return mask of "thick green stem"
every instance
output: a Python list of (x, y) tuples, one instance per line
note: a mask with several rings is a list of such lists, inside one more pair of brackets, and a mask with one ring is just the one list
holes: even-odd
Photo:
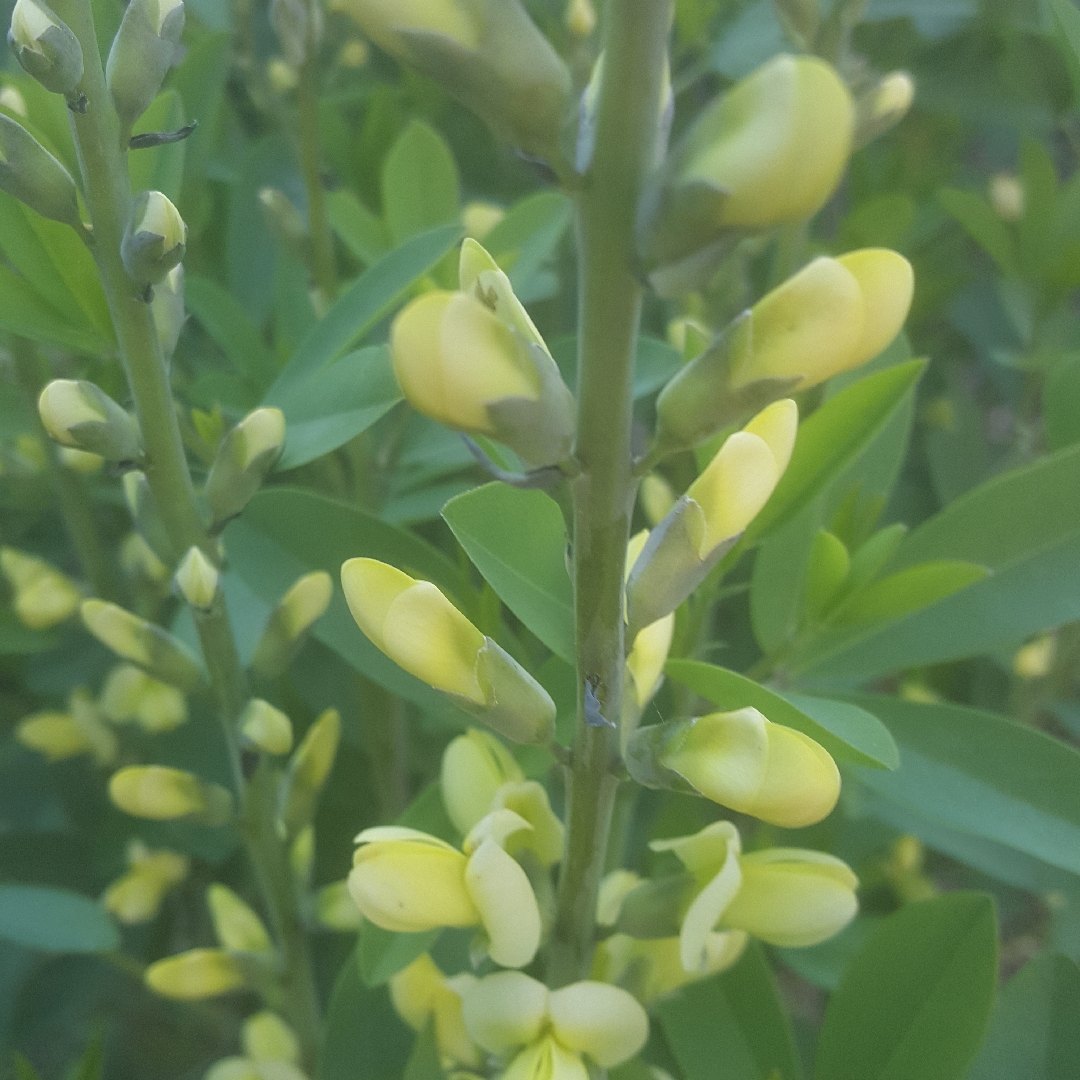
[(11, 342), (16, 374), (39, 435), (46, 447), (49, 475), (57, 494), (61, 515), (83, 573), (97, 597), (115, 601), (119, 599), (120, 590), (114, 562), (110, 558), (101, 540), (91, 503), (80, 480), (61, 464), (56, 447), (46, 432), (38, 414), (37, 403), (41, 391), (48, 380), (48, 373), (32, 342), (13, 335)]
[(616, 789), (617, 730), (586, 720), (586, 695), (596, 694), (602, 715), (616, 725), (620, 720), (625, 664), (623, 609), (624, 564), (636, 488), (631, 455), (632, 383), (642, 292), (635, 270), (635, 230), (643, 187), (656, 159), (672, 0), (610, 0), (606, 14), (604, 76), (598, 107), (596, 146), (579, 198), (578, 235), (581, 269), (577, 457), (582, 471), (573, 483), (575, 604), (579, 712), (568, 795), (568, 833), (550, 953), (549, 982), (556, 987), (588, 975), (594, 941), (596, 897), (604, 866)]
[(298, 94), (300, 154), (302, 171), (307, 195), (312, 268), (314, 279), (327, 306), (333, 302), (337, 293), (337, 275), (332, 235), (328, 219), (322, 173), (319, 127), (318, 82), (318, 55), (310, 55), (300, 70)]
[[(123, 363), (141, 427), (145, 449), (144, 467), (158, 510), (172, 542), (174, 560), (196, 545), (216, 562), (218, 546), (208, 534), (197, 508), (166, 365), (149, 304), (145, 303), (125, 269), (121, 255), (121, 243), (132, 200), (126, 154), (98, 52), (90, 0), (53, 0), (53, 7), (78, 37), (84, 54), (84, 77), (80, 88), (87, 98), (86, 113), (71, 115), (93, 235), (92, 249), (107, 297)], [(293, 877), (285, 848), (274, 832), (276, 809), (273, 798), (256, 783), (245, 785), (235, 723), (248, 697), (246, 677), (238, 656), (226, 606), (220, 595), (210, 610), (195, 620), (212, 683), (242, 810), (244, 837), (286, 965), (282, 978), (306, 1067), (313, 1074), (319, 1043), (319, 1013), (305, 929), (300, 916)]]

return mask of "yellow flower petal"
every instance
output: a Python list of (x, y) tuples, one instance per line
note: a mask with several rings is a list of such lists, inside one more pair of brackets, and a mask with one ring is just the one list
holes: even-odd
[(542, 929), (541, 917), (532, 885), (521, 866), (492, 839), (484, 839), (470, 856), (464, 875), (466, 888), (477, 910), (489, 939), (489, 954), (496, 963), (509, 968), (521, 967), (531, 962), (539, 947)]
[(856, 365), (873, 359), (891, 343), (903, 327), (913, 299), (914, 281), (913, 269), (907, 259), (895, 252), (887, 249), (863, 249), (841, 256), (837, 260), (857, 280), (865, 307), (861, 338), (855, 347)]
[(551, 992), (549, 1003), (549, 1013), (554, 1034), (560, 1044), (568, 1050), (586, 1054), (602, 1067), (612, 1067), (626, 1061), (640, 1050), (647, 1040), (649, 1027), (647, 1014), (640, 1004), (626, 990), (600, 982), (582, 981)]
[(180, 1000), (197, 1000), (217, 996), (243, 987), (246, 981), (236, 960), (223, 950), (200, 948), (169, 957), (150, 965), (144, 977), (147, 986), (162, 996)]
[(472, 727), (467, 733), (452, 740), (444, 752), (441, 765), (440, 783), (443, 802), (451, 821), (462, 835), (467, 834), (479, 820), (492, 809), (496, 793), (503, 784), (524, 779), (522, 771), (507, 748), (492, 734)]
[(483, 978), (464, 994), (464, 1020), (470, 1035), (475, 1042), (490, 1053), (501, 1056), (537, 1039), (547, 1018), (549, 992), (544, 984), (520, 972), (504, 971)]
[(395, 599), (415, 584), (415, 580), (393, 566), (369, 558), (354, 558), (344, 563), (341, 569), (341, 583), (351, 614), (361, 630), (379, 649), (385, 652), (383, 630), (389, 608)]

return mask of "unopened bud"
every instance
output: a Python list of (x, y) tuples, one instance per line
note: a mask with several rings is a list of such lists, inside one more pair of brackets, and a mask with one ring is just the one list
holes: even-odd
[(66, 468), (85, 476), (90, 476), (100, 472), (104, 465), (104, 458), (97, 454), (70, 447), (60, 446), (58, 450), (58, 459), (61, 465)]
[(659, 474), (651, 473), (642, 480), (640, 492), (640, 500), (643, 511), (650, 527), (654, 527), (665, 518), (675, 505), (676, 497), (669, 483)]
[(186, 319), (184, 292), (184, 270), (182, 265), (176, 265), (155, 288), (151, 308), (163, 355), (167, 359), (172, 358)]
[(1013, 672), (1021, 678), (1028, 679), (1045, 678), (1052, 671), (1057, 649), (1056, 637), (1049, 634), (1039, 637), (1020, 648), (1013, 658)]
[(120, 563), (125, 572), (134, 575), (142, 575), (149, 581), (157, 583), (166, 581), (169, 576), (169, 570), (154, 551), (138, 533), (132, 532), (125, 537), (120, 547)]
[(271, 0), (270, 21), (280, 43), (286, 59), (293, 68), (300, 68), (311, 57), (315, 55), (323, 38), (323, 18), (320, 0)]
[(82, 599), (79, 590), (69, 578), (43, 561), (8, 547), (0, 548), (0, 572), (6, 577), (14, 592), (14, 609), (21, 622), (33, 630), (44, 630), (65, 621), (75, 613)]
[(74, 181), (64, 166), (50, 153), (18, 122), (0, 112), (0, 189), (16, 198), (44, 217), (59, 221), (81, 231), (82, 227)]
[(120, 656), (138, 665), (156, 678), (187, 692), (202, 688), (205, 682), (202, 668), (186, 646), (160, 627), (140, 618), (115, 604), (95, 599), (83, 601), (81, 612), (83, 621), (89, 631), (100, 641)]
[(261, 919), (237, 894), (223, 885), (216, 883), (207, 888), (207, 899), (218, 940), (225, 949), (233, 953), (266, 953), (272, 951), (272, 945), (266, 929)]
[(39, 413), (44, 426), (52, 438), (62, 445), (97, 454), (109, 461), (124, 463), (138, 460), (142, 455), (142, 443), (139, 428), (135, 419), (92, 382), (79, 380), (53, 380), (42, 390), (38, 403)]
[(468, 236), (481, 243), (491, 231), (505, 219), (506, 211), (501, 207), (492, 203), (477, 201), (466, 204), (462, 211), (461, 220)]
[(136, 840), (130, 845), (128, 855), (130, 870), (110, 886), (102, 898), (103, 906), (125, 925), (135, 925), (152, 920), (156, 915), (167, 892), (187, 876), (190, 864), (188, 858), (178, 853), (166, 850), (152, 851)]
[(295, 1063), (299, 1061), (300, 1051), (298, 1039), (290, 1026), (275, 1013), (265, 1010), (248, 1018), (243, 1024), (241, 1034), (241, 1045), (248, 1058), (257, 1061), (281, 1061)]
[(122, 241), (121, 252), (125, 268), (140, 291), (161, 282), (182, 260), (186, 252), (187, 228), (175, 205), (160, 191), (143, 191), (134, 201), (131, 215)]
[(570, 32), (576, 37), (583, 38), (590, 36), (597, 25), (597, 15), (592, 0), (569, 0), (565, 16), (565, 23)]
[(144, 978), (147, 986), (161, 996), (178, 1000), (199, 1000), (217, 996), (243, 988), (246, 983), (242, 968), (238, 961), (222, 949), (200, 949), (191, 950), (159, 961), (147, 968)]
[(347, 881), (343, 880), (324, 886), (316, 896), (316, 916), (319, 922), (330, 929), (345, 932), (356, 932), (362, 923), (363, 918), (348, 889)]
[(1014, 222), (1023, 219), (1026, 207), (1026, 197), (1023, 183), (1017, 176), (1007, 173), (998, 173), (990, 179), (988, 191), (991, 204), (999, 217), (1005, 221)]
[(240, 513), (263, 483), (281, 454), (285, 440), (285, 416), (279, 409), (263, 407), (255, 410), (247, 416), (223, 438), (207, 480), (205, 493), (211, 512), (213, 529), (218, 530)]
[(295, 89), (299, 83), (299, 77), (296, 70), (282, 57), (273, 57), (267, 62), (266, 69), (267, 79), (276, 93), (283, 94)]
[(24, 119), (28, 118), (28, 108), (23, 94), (14, 86), (5, 86), (0, 89), (0, 107)]
[(222, 824), (232, 817), (232, 798), (229, 792), (217, 785), (205, 783), (193, 774), (182, 770), (161, 766), (129, 766), (120, 770), (111, 777), (109, 784), (109, 796), (117, 807), (133, 816), (153, 820), (171, 820), (183, 818), (193, 818), (208, 824)]
[(210, 608), (218, 592), (220, 577), (219, 572), (198, 546), (192, 546), (182, 560), (174, 576), (174, 582), (178, 591), (192, 607), (204, 611)]
[(290, 761), (288, 772), (282, 783), (281, 792), (281, 820), (286, 836), (294, 837), (311, 823), (318, 798), (335, 760), (340, 736), (340, 715), (332, 709), (323, 713), (311, 726)]
[(52, 711), (47, 711), (34, 714), (19, 721), (15, 729), (15, 738), (21, 745), (45, 755), (50, 762), (57, 762), (89, 752), (92, 746), (86, 735), (70, 714)]
[(107, 83), (122, 124), (127, 132), (149, 107), (160, 90), (167, 72), (182, 56), (180, 42), (185, 20), (183, 0), (130, 0), (112, 45), (106, 67)]
[(255, 650), (251, 665), (253, 669), (265, 678), (274, 678), (284, 672), (306, 639), (307, 633), (329, 605), (333, 592), (331, 576), (321, 570), (302, 576), (285, 594), (273, 612)]
[(186, 699), (179, 690), (155, 679), (133, 665), (121, 663), (111, 671), (102, 689), (99, 704), (106, 717), (116, 725), (135, 721), (147, 732), (153, 734), (172, 730), (186, 722), (188, 717)]
[(855, 146), (861, 147), (884, 134), (901, 121), (910, 109), (915, 97), (915, 85), (911, 76), (902, 70), (885, 76), (862, 95), (856, 103), (856, 121)]
[(339, 61), (343, 66), (351, 68), (363, 68), (370, 59), (370, 50), (366, 42), (361, 39), (354, 39), (345, 43), (342, 47), (339, 56)]
[(293, 737), (292, 725), (287, 715), (261, 699), (251, 699), (240, 718), (240, 730), (245, 739), (255, 747), (263, 752), (275, 755), (285, 755), (292, 749)]
[[(173, 553), (172, 541), (161, 517), (145, 474), (138, 470), (129, 470), (123, 474), (122, 486), (126, 502), (135, 526), (141, 536), (163, 565), (173, 563), (180, 553)], [(167, 569), (160, 578), (148, 573), (153, 580), (164, 580), (168, 575)]]
[(313, 826), (309, 825), (298, 833), (289, 850), (289, 859), (295, 878), (306, 886), (309, 882), (314, 867), (315, 845), (315, 831)]
[(64, 23), (44, 4), (36, 0), (17, 0), (13, 11), (8, 40), (19, 62), (26, 71), (49, 91), (74, 99), (83, 75), (83, 57), (79, 42), (68, 26)]

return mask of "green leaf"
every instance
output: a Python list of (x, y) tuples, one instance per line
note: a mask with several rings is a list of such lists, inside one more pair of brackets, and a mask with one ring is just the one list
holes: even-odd
[(1070, 353), (1062, 357), (1051, 370), (1044, 384), (1042, 398), (1042, 406), (1044, 430), (1050, 449), (1057, 450), (1080, 442), (1080, 353)]
[(787, 692), (781, 695), (744, 676), (720, 667), (693, 660), (670, 660), (664, 670), (673, 679), (715, 704), (723, 711), (732, 711), (746, 707), (755, 707), (773, 722), (801, 731), (822, 745), (835, 759), (876, 769), (896, 769), (900, 762), (897, 747), (887, 728), (870, 712), (843, 702)]
[[(273, 606), (300, 575), (319, 569), (328, 572), (335, 583), (339, 582), (341, 564), (351, 557), (365, 556), (391, 563), (409, 573), (435, 582), (468, 616), (475, 594), (459, 569), (435, 548), (404, 530), (388, 524), (362, 510), (307, 491), (278, 487), (261, 490), (249, 503), (242, 516), (230, 524), (224, 535), (231, 565), (252, 591), (266, 603)], [(337, 588), (329, 609), (316, 625), (313, 635), (374, 682), (454, 726), (463, 726), (469, 720), (448, 698), (408, 674), (377, 649), (357, 627), (340, 592)]]
[(888, 727), (900, 747), (901, 767), (892, 773), (858, 771), (859, 782), (882, 797), (960, 831), (1002, 844), (1074, 873), (1080, 873), (1080, 759), (1079, 751), (1045, 734), (995, 714), (947, 704), (919, 704), (876, 695), (854, 695), (851, 701), (874, 712)]
[(434, 1020), (418, 1035), (401, 1080), (443, 1080), (445, 1074), (440, 1065), (438, 1048), (436, 1041)]
[(556, 503), (542, 492), (521, 490), (495, 482), (456, 497), (444, 507), (442, 515), (476, 567), (511, 611), (555, 654), (572, 663), (574, 656), (573, 596), (565, 562), (566, 532), (563, 516)]
[(959, 892), (908, 906), (882, 921), (857, 955), (830, 1002), (821, 1031), (813, 1080), (962, 1080), (982, 1040), (993, 1001), (997, 977), (997, 930), (993, 902), (988, 896)]
[(798, 1080), (801, 1074), (790, 1022), (780, 1002), (773, 974), (759, 944), (752, 942), (736, 966), (718, 976), (689, 986), (655, 1008), (666, 1038), (686, 1080)]
[(768, 503), (751, 523), (738, 547), (742, 551), (790, 520), (859, 456), (905, 404), (925, 368), (925, 361), (917, 360), (896, 365), (861, 379), (830, 399), (801, 424), (791, 461)]
[(878, 916), (858, 916), (837, 935), (815, 946), (796, 948), (778, 948), (773, 950), (785, 965), (809, 982), (831, 993), (838, 987), (849, 964), (882, 919)]
[(1004, 274), (1015, 274), (1017, 269), (1016, 245), (1006, 225), (984, 198), (972, 192), (944, 188), (938, 195), (939, 200), (946, 211), (954, 217), (973, 240), (988, 253)]
[(384, 256), (391, 247), (388, 231), (383, 221), (365, 207), (354, 194), (344, 188), (327, 194), (327, 211), (330, 223), (335, 233), (363, 265), (370, 266)]
[(4, 266), (0, 266), (0, 329), (43, 343), (63, 346), (77, 352), (99, 355), (109, 352), (107, 343), (87, 326), (73, 326), (47, 304), (25, 279)]
[(335, 360), (373, 328), (411, 289), (417, 281), (431, 270), (461, 239), (462, 229), (457, 225), (442, 227), (415, 237), (386, 256), (362, 274), (306, 336), (272, 388), (275, 392)]
[(0, 937), (30, 948), (51, 952), (85, 953), (110, 952), (119, 948), (120, 938), (115, 925), (105, 910), (94, 900), (66, 890), (24, 885), (0, 884)]
[(317, 1080), (400, 1080), (414, 1040), (412, 1032), (396, 1014), (384, 989), (373, 989), (364, 985), (359, 975), (359, 965), (354, 956), (343, 964), (334, 987), (327, 1014), (317, 1076)]
[(1080, 12), (1070, 0), (1050, 0), (1050, 7), (1053, 12), (1059, 36), (1063, 38), (1070, 51), (1072, 62), (1070, 66), (1075, 84), (1080, 88)]
[(40, 1075), (26, 1057), (16, 1052), (13, 1056), (13, 1062), (18, 1080), (41, 1080)]
[(813, 678), (869, 679), (904, 668), (978, 655), (1012, 645), (1037, 632), (1080, 618), (1080, 577), (1074, 571), (1080, 560), (1080, 500), (1061, 496), (1080, 489), (1080, 446), (1072, 446), (1023, 468), (1002, 474), (973, 490), (913, 531), (901, 546), (891, 565), (895, 570), (941, 559), (960, 560), (990, 568), (992, 575), (932, 605), (884, 627), (870, 629), (813, 658)]
[(1075, 1080), (1080, 1059), (1080, 970), (1074, 962), (1064, 956), (1047, 953), (1032, 960), (1008, 982), (1001, 992), (991, 1019), (989, 1034), (967, 1080)]
[(398, 246), (415, 236), (458, 219), (460, 195), (457, 167), (449, 147), (441, 135), (427, 124), (413, 119), (397, 139), (384, 162), (382, 176), (382, 199), (385, 218), (394, 246)]
[[(129, 171), (133, 193), (149, 190), (159, 190), (175, 203), (180, 200), (187, 140), (145, 149), (131, 150), (128, 156)], [(180, 94), (171, 88), (161, 93), (134, 125), (133, 134), (177, 131), (185, 125), (185, 110)]]
[(264, 404), (280, 406), (286, 417), (286, 445), (277, 469), (290, 469), (311, 461), (343, 445), (375, 423), (403, 398), (391, 366), (389, 347), (373, 346), (355, 352), (267, 397)]
[(532, 299), (545, 268), (550, 262), (572, 219), (574, 205), (567, 197), (558, 192), (542, 191), (527, 196), (510, 208), (505, 217), (483, 241), (485, 247), (507, 272), (515, 291), (526, 301)]

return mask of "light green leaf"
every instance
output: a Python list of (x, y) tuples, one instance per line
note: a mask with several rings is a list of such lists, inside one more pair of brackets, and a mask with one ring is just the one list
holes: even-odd
[(51, 307), (40, 296), (24, 278), (4, 266), (0, 266), (0, 329), (23, 336), (35, 341), (62, 346), (76, 351), (93, 355), (103, 355), (109, 351), (107, 343), (86, 325), (76, 326), (69, 323)]
[(564, 520), (557, 504), (542, 492), (518, 490), (502, 483), (489, 484), (454, 498), (444, 507), (442, 515), (474, 564), (511, 611), (555, 654), (572, 663), (574, 658), (573, 594), (565, 563), (566, 535)]
[(388, 346), (374, 346), (349, 354), (325, 368), (297, 381), (276, 396), (271, 392), (264, 404), (280, 406), (286, 416), (286, 444), (278, 469), (290, 469), (311, 461), (338, 448), (371, 426), (402, 399), (390, 362)]
[(1004, 274), (1015, 274), (1017, 260), (1016, 245), (1004, 222), (981, 196), (972, 192), (944, 188), (937, 196), (942, 205), (960, 224), (970, 237), (986, 251)]
[(457, 167), (449, 147), (441, 135), (426, 123), (413, 119), (392, 146), (383, 166), (382, 181), (382, 201), (386, 223), (394, 245), (398, 246), (417, 235), (457, 220), (459, 212), (460, 194)]
[(59, 953), (87, 953), (110, 952), (119, 948), (120, 936), (109, 914), (94, 900), (66, 890), (25, 885), (0, 884), (0, 937), (30, 948)]
[(532, 298), (538, 279), (553, 256), (572, 219), (573, 205), (567, 197), (558, 192), (542, 191), (527, 196), (510, 208), (505, 217), (483, 241), (485, 247), (507, 272), (513, 287), (526, 302)]
[(345, 189), (327, 193), (327, 212), (333, 230), (356, 258), (365, 266), (372, 265), (385, 255), (392, 245), (384, 222), (364, 206), (353, 193)]
[(876, 794), (952, 828), (1011, 847), (1073, 873), (1080, 874), (1080, 767), (1080, 751), (1029, 727), (997, 715), (953, 705), (913, 703), (877, 695), (855, 695), (849, 700), (876, 713), (888, 727), (900, 747), (901, 768), (889, 774), (859, 770), (859, 781)]
[(849, 967), (826, 1012), (818, 1046), (813, 1080), (962, 1080), (982, 1040), (995, 993), (997, 974), (997, 931), (993, 903), (988, 896), (959, 892), (905, 907), (881, 922)]
[(817, 741), (837, 760), (879, 769), (895, 769), (899, 763), (898, 749), (887, 728), (871, 713), (863, 708), (852, 708), (849, 703), (787, 692), (781, 695), (744, 676), (717, 666), (690, 660), (671, 660), (665, 667), (665, 672), (673, 679), (715, 704), (725, 712), (750, 706), (756, 708), (772, 721), (800, 731)]
[(989, 1034), (967, 1080), (1074, 1080), (1080, 1064), (1080, 968), (1065, 956), (1047, 953), (1032, 960), (1004, 986), (992, 1015)]
[(719, 976), (688, 986), (658, 1005), (656, 1011), (668, 1043), (686, 1080), (797, 1080), (802, 1075), (789, 1019), (778, 997), (774, 976), (759, 944), (752, 942), (736, 966)]
[(277, 391), (336, 359), (373, 328), (409, 291), (417, 281), (431, 270), (461, 239), (462, 229), (457, 224), (441, 227), (413, 238), (363, 273), (306, 336), (293, 357), (279, 375), (271, 391)]

